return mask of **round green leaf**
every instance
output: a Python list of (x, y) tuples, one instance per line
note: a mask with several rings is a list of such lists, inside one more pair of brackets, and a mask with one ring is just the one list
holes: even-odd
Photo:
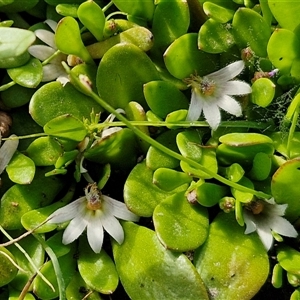
[(274, 174), (272, 178), (271, 187), (272, 194), (278, 204), (289, 204), (285, 212), (285, 215), (289, 221), (294, 222), (300, 215), (300, 190), (298, 186), (300, 178), (300, 158), (296, 158), (292, 160), (289, 160), (278, 168)]
[(154, 1), (152, 0), (133, 0), (129, 2), (130, 1), (118, 0), (113, 0), (114, 5), (121, 11), (126, 13), (137, 18), (145, 19), (145, 21), (149, 21), (152, 20), (153, 15), (155, 7), (154, 5)]
[(160, 56), (165, 50), (174, 40), (187, 32), (190, 22), (190, 17), (188, 3), (182, 0), (171, 1), (167, 0), (160, 0), (157, 4), (154, 13), (152, 25), (152, 30), (155, 40), (154, 48), (159, 50)]
[(148, 105), (153, 112), (159, 117), (164, 118), (170, 113), (176, 110), (183, 109), (188, 109), (188, 101), (184, 94), (175, 87), (172, 83), (165, 81), (152, 81), (144, 84), (144, 94)]
[(267, 50), (269, 58), (272, 63), (275, 67), (279, 69), (281, 74), (289, 74), (292, 64), (295, 59), (299, 57), (298, 50), (300, 46), (300, 41), (298, 37), (291, 31), (286, 29), (281, 28), (277, 28), (272, 34), (268, 42)]
[(185, 173), (171, 169), (165, 168), (160, 168), (156, 170), (155, 171), (153, 175), (153, 183), (157, 186), (163, 190), (167, 191), (171, 191), (180, 186), (184, 184), (188, 184), (192, 182), (192, 177)]
[(158, 72), (150, 59), (143, 51), (133, 44), (119, 44), (114, 46), (105, 53), (99, 65), (97, 75), (97, 86), (98, 92), (102, 98), (115, 108), (125, 108), (130, 101), (135, 101), (139, 103), (144, 107), (148, 107), (147, 106), (143, 93), (143, 85), (147, 82), (160, 79)]
[(54, 165), (58, 158), (62, 155), (63, 151), (63, 149), (61, 145), (53, 138), (48, 136), (46, 137), (41, 137), (34, 140), (29, 146), (26, 151), (27, 155), (33, 160), (36, 166), (49, 166)]
[(81, 93), (68, 83), (64, 87), (60, 82), (51, 82), (44, 85), (35, 92), (30, 101), (29, 106), (29, 111), (31, 115), (35, 122), (42, 126), (43, 126), (54, 118), (62, 115), (69, 114), (78, 119), (81, 120), (84, 118), (89, 118), (93, 109), (95, 113), (99, 113), (103, 109), (96, 102), (89, 97)]
[(93, 1), (85, 1), (79, 6), (77, 11), (78, 17), (82, 24), (95, 36), (98, 41), (102, 39), (103, 37), (103, 33), (105, 22), (105, 17), (104, 13), (99, 5)]
[(94, 62), (88, 51), (85, 47), (82, 40), (79, 26), (77, 22), (73, 17), (67, 16), (60, 20), (57, 26), (55, 34), (55, 42), (58, 49), (62, 52), (66, 54), (72, 54), (80, 57), (83, 61), (87, 63), (94, 64)]
[(288, 29), (292, 31), (297, 27), (300, 23), (298, 12), (300, 8), (300, 3), (297, 1), (288, 1), (284, 2), (280, 0), (268, 0), (268, 4), (271, 11), (273, 15), (278, 22), (282, 28)]
[(118, 274), (116, 270), (115, 266), (112, 260), (104, 250), (102, 249), (100, 253), (96, 253), (88, 246), (86, 242), (81, 241), (79, 249), (80, 249), (78, 261), (78, 269), (80, 274), (87, 285), (91, 288), (103, 294), (112, 294), (115, 290), (118, 284), (119, 280)]
[[(222, 2), (217, 4), (211, 1), (205, 1), (207, 2), (203, 3), (203, 9), (206, 15), (213, 19), (214, 20), (220, 23), (225, 23), (231, 20), (233, 17), (235, 11), (232, 9), (225, 7), (221, 6), (224, 4)], [(227, 4), (231, 4), (230, 2), (224, 3)]]
[(242, 165), (247, 165), (251, 164), (257, 152), (261, 152), (272, 155), (274, 151), (273, 141), (268, 136), (257, 133), (230, 133), (220, 137), (220, 141), (222, 144), (218, 146), (217, 150), (217, 154), (218, 158), (222, 163), (227, 164), (238, 163)]
[[(164, 54), (164, 58), (165, 64), (169, 72), (176, 78), (183, 79), (188, 77), (196, 72), (198, 75), (203, 76), (217, 70), (217, 57), (211, 54), (198, 49), (197, 45), (198, 43), (198, 34), (194, 33), (189, 33), (183, 35), (174, 41), (167, 49)], [(203, 61), (207, 62), (204, 65)]]
[(11, 181), (12, 181), (19, 184), (30, 184), (34, 177), (35, 173), (35, 165), (33, 161), (30, 158), (19, 152), (16, 152), (10, 161), (7, 167), (6, 166), (6, 170)]
[[(124, 200), (129, 209), (136, 214), (140, 216), (148, 217), (152, 216), (154, 210), (157, 204), (172, 194), (180, 191), (180, 187), (170, 192), (161, 189), (153, 183), (153, 171), (147, 167), (145, 161), (138, 164), (133, 168), (128, 177), (125, 183), (124, 188)], [(143, 195), (141, 198), (141, 190)], [(186, 187), (183, 189), (186, 190)]]
[(79, 142), (82, 141), (87, 134), (87, 130), (83, 122), (73, 116), (69, 114), (65, 114), (57, 117), (51, 120), (45, 124), (43, 128), (45, 133), (53, 136), (62, 138), (69, 139)]
[(240, 48), (244, 48), (249, 47), (254, 51), (256, 55), (263, 57), (267, 57), (267, 46), (271, 33), (271, 29), (270, 27), (260, 14), (249, 8), (239, 8), (234, 15), (232, 23), (233, 29), (233, 33), (237, 44)]
[(122, 168), (127, 169), (131, 169), (135, 165), (137, 156), (136, 145), (136, 138), (133, 132), (129, 128), (124, 128), (109, 135), (102, 138), (97, 139), (90, 148), (87, 149), (83, 154), (85, 158), (91, 161), (103, 164), (109, 163), (114, 167)]
[(286, 271), (295, 275), (300, 275), (300, 271), (299, 267), (300, 263), (300, 252), (288, 246), (284, 245), (279, 247), (277, 253), (277, 258), (280, 265)]
[(124, 222), (123, 227), (125, 234), (125, 240), (122, 245), (118, 245), (115, 241), (113, 244), (113, 253), (117, 269), (122, 283), (127, 293), (132, 300), (137, 300), (142, 299), (146, 300), (161, 299), (184, 299), (189, 300), (200, 299), (205, 300), (209, 298), (200, 276), (196, 271), (193, 265), (185, 255), (178, 253), (171, 252), (163, 247), (158, 240), (154, 232), (146, 228), (128, 222)]
[(0, 285), (1, 287), (6, 285), (14, 279), (18, 271), (18, 270), (16, 266), (16, 262), (14, 257), (6, 248), (2, 247), (0, 247)]
[[(146, 164), (150, 169), (155, 170), (162, 167), (169, 168), (173, 169), (179, 166), (179, 160), (176, 159), (166, 154), (153, 146), (150, 146), (146, 156)], [(171, 131), (167, 131), (158, 136), (156, 140), (163, 145), (174, 151), (178, 152), (178, 148), (176, 142), (176, 135), (177, 135), (179, 131), (177, 130), (173, 130)]]
[(9, 188), (2, 197), (1, 201), (0, 216), (0, 225), (4, 228), (10, 230), (18, 229), (22, 229), (24, 227), (21, 224), (21, 218), (23, 214), (33, 209), (47, 205), (52, 202), (56, 195), (60, 191), (64, 184), (61, 178), (53, 177), (45, 177), (45, 170), (36, 169), (35, 176), (31, 184), (27, 185), (22, 185), (16, 184)]
[(244, 228), (239, 225), (236, 221), (233, 213), (220, 213), (214, 220), (210, 226), (209, 234), (205, 243), (195, 252), (194, 261), (195, 266), (202, 278), (210, 295), (214, 295), (213, 299), (217, 300), (226, 299), (251, 299), (258, 292), (265, 282), (269, 273), (269, 261), (267, 253), (257, 234), (255, 233), (248, 235), (244, 234)]
[(275, 95), (275, 90), (276, 86), (275, 85), (270, 79), (266, 78), (260, 78), (254, 82), (252, 86), (252, 92), (250, 96), (251, 98), (252, 103), (256, 104), (262, 107), (266, 107), (271, 104), (272, 101)]
[(0, 35), (1, 39), (0, 50), (0, 61), (3, 59), (10, 59), (22, 55), (35, 40), (36, 39), (35, 34), (31, 31), (23, 29), (18, 28), (6, 27), (0, 27)]
[(43, 75), (43, 71), (41, 62), (37, 59), (36, 58), (32, 58), (24, 65), (16, 68), (12, 68), (7, 70), (8, 74), (13, 81), (22, 86), (29, 88), (34, 88), (38, 86), (42, 79)]
[(199, 32), (198, 41), (198, 45), (199, 49), (209, 53), (221, 53), (226, 51), (232, 47), (235, 43), (234, 37), (231, 32), (231, 27), (226, 24), (222, 24), (218, 22), (213, 19), (208, 19), (201, 27)]
[(163, 245), (168, 249), (182, 252), (192, 250), (198, 248), (206, 239), (208, 231), (208, 214), (205, 207), (198, 205), (192, 205), (187, 201), (184, 190), (183, 192), (177, 193), (167, 198), (157, 205), (153, 214), (153, 220), (157, 236)]

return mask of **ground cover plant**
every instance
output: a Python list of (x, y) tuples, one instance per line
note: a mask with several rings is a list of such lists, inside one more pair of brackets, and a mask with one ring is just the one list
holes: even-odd
[(299, 129), (300, 85), (300, 1), (260, 0), (112, 0), (1, 0), (0, 5), (0, 129), (1, 133), (0, 164), (1, 183), (0, 194), (0, 297), (4, 299), (134, 299), (192, 299), (300, 299), (300, 254), (298, 233), (300, 226), (300, 133)]

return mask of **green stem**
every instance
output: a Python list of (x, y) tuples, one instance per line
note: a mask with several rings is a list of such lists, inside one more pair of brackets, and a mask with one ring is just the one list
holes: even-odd
[[(191, 127), (208, 127), (209, 125), (204, 121), (194, 121), (192, 125), (190, 121), (186, 121), (172, 122), (172, 123), (164, 121), (153, 121), (155, 122), (147, 121), (128, 121), (134, 126), (145, 126), (162, 127), (166, 127), (172, 125), (172, 126), (188, 128)], [(268, 123), (260, 123), (248, 121), (222, 121), (219, 127), (234, 128), (248, 128), (261, 130), (265, 130), (270, 128), (274, 124)], [(89, 127), (92, 129), (101, 129), (105, 127), (128, 126), (124, 122), (120, 122), (116, 121), (117, 122), (105, 122)]]
[(13, 136), (6, 138), (2, 138), (2, 141), (11, 140), (18, 140), (30, 138), (42, 137), (43, 136), (48, 136), (48, 134), (44, 133), (35, 133), (37, 134), (33, 134), (22, 136)]
[(123, 12), (117, 11), (115, 12), (113, 12), (106, 17), (106, 20), (108, 20), (113, 16), (118, 15), (122, 15), (127, 16), (128, 14)]
[[(35, 265), (35, 264), (32, 259), (23, 247), (22, 247), (16, 242), (14, 242), (14, 244), (24, 255), (28, 261), (32, 266), (35, 271), (44, 281), (54, 292), (55, 290), (53, 286), (49, 281), (39, 270)], [(0, 230), (10, 241), (14, 239), (6, 232), (2, 226), (0, 226)]]
[(42, 64), (43, 66), (48, 64), (51, 60), (61, 53), (61, 52), (62, 51), (58, 50), (56, 51), (49, 57), (42, 62)]
[(299, 113), (299, 103), (296, 108), (293, 115), (291, 127), (290, 126), (289, 132), (287, 144), (287, 157), (290, 157), (291, 145), (295, 130), (295, 129), (297, 125)]
[(60, 300), (64, 300), (66, 299), (65, 288), (66, 290), (65, 284), (60, 266), (56, 255), (52, 249), (53, 248), (49, 247), (45, 240), (42, 238), (37, 234), (33, 234), (33, 235), (40, 243), (46, 252), (49, 256), (53, 265), (54, 270), (56, 275), (58, 285), (59, 293), (59, 298)]
[(13, 86), (17, 83), (13, 81), (10, 82), (1, 86), (0, 87), (0, 92), (4, 91)]
[(103, 13), (104, 13), (114, 4), (111, 0), (107, 5), (102, 8)]
[(139, 129), (132, 124), (129, 120), (119, 113), (111, 106), (96, 94), (90, 89), (85, 86), (76, 76), (76, 75), (68, 71), (73, 80), (82, 88), (82, 90), (103, 107), (107, 111), (113, 114), (139, 137), (149, 144), (170, 156), (181, 161), (183, 161), (207, 174), (222, 183), (238, 190), (248, 193), (250, 193), (260, 198), (264, 198), (268, 199), (272, 196), (263, 192), (248, 188), (237, 183), (231, 181), (208, 169), (202, 165), (196, 162), (191, 159), (187, 158), (176, 152), (164, 146), (144, 133)]

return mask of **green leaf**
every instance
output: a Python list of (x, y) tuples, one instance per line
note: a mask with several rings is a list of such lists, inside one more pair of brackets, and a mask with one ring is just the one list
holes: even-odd
[(35, 165), (33, 161), (30, 158), (19, 152), (16, 152), (10, 161), (7, 167), (6, 166), (6, 170), (11, 181), (12, 181), (19, 184), (30, 184), (34, 177), (35, 173)]
[(144, 108), (147, 107), (143, 92), (143, 85), (147, 82), (160, 79), (159, 74), (149, 56), (136, 46), (132, 44), (125, 44), (119, 44), (114, 46), (105, 53), (99, 65), (97, 75), (97, 89), (102, 98), (115, 108), (121, 108), (125, 109), (129, 102), (135, 101), (141, 104)]
[[(170, 192), (165, 191), (156, 186), (153, 182), (153, 171), (147, 167), (145, 161), (138, 164), (133, 168), (128, 177), (125, 183), (124, 188), (124, 200), (129, 209), (136, 214), (140, 216), (148, 217), (152, 216), (154, 210), (157, 204), (172, 194), (180, 191), (180, 187)], [(143, 197), (141, 197), (141, 191), (143, 191)], [(186, 188), (183, 189), (186, 190)]]
[(22, 215), (31, 210), (48, 205), (53, 201), (57, 194), (63, 187), (64, 183), (61, 178), (53, 177), (45, 177), (45, 170), (36, 169), (35, 177), (30, 185), (24, 185), (16, 184), (9, 188), (2, 197), (1, 201), (0, 216), (0, 225), (5, 229), (9, 230), (22, 229), (21, 219)]
[(298, 37), (292, 31), (285, 29), (281, 28), (277, 28), (272, 34), (268, 42), (267, 50), (269, 58), (272, 63), (275, 67), (279, 69), (281, 74), (289, 74), (292, 65), (294, 60), (300, 56), (298, 50), (300, 46), (300, 41)]
[[(175, 87), (172, 83), (165, 81), (152, 81), (144, 84), (144, 93), (147, 103), (152, 111), (159, 117), (164, 118), (170, 113), (176, 110), (183, 109), (188, 109), (188, 101), (184, 94)], [(169, 101), (170, 98), (173, 101)]]
[(77, 22), (73, 17), (67, 16), (60, 20), (57, 26), (55, 34), (55, 42), (58, 49), (62, 52), (66, 54), (72, 54), (80, 57), (83, 61), (87, 63), (94, 64), (94, 62), (88, 51), (85, 47), (82, 40), (79, 26)]
[(18, 271), (17, 267), (15, 266), (16, 262), (14, 257), (11, 253), (10, 251), (3, 247), (0, 247), (0, 287), (7, 285), (10, 282), (14, 279)]
[(41, 62), (37, 59), (36, 58), (32, 58), (24, 65), (16, 68), (12, 68), (7, 70), (8, 74), (13, 81), (22, 86), (29, 88), (35, 88), (38, 86), (42, 79), (43, 75), (43, 71)]
[(268, 25), (261, 15), (249, 8), (239, 8), (236, 12), (233, 18), (232, 24), (233, 28), (233, 33), (237, 44), (240, 48), (244, 48), (249, 47), (254, 51), (256, 55), (263, 57), (267, 57), (267, 45), (271, 34), (271, 30), (270, 25)]
[(276, 86), (270, 79), (266, 78), (260, 78), (254, 82), (252, 86), (252, 93), (250, 94), (251, 100), (251, 102), (262, 107), (266, 107), (271, 104), (272, 101), (275, 95), (275, 90)]
[(200, 276), (196, 271), (193, 265), (185, 255), (168, 250), (162, 245), (161, 245), (153, 231), (144, 227), (128, 222), (122, 222), (125, 235), (125, 240), (121, 246), (113, 241), (113, 253), (116, 265), (123, 287), (132, 300), (137, 300), (142, 299), (146, 300), (161, 299), (182, 299), (191, 300), (198, 299), (205, 300), (209, 298)]
[(185, 196), (185, 191), (177, 193), (167, 198), (157, 205), (153, 214), (153, 220), (157, 236), (163, 245), (168, 249), (182, 252), (196, 249), (205, 241), (208, 231), (208, 214), (207, 209), (199, 205), (191, 205), (187, 200)]
[(108, 254), (102, 249), (100, 253), (95, 253), (81, 238), (79, 248), (78, 269), (81, 276), (87, 285), (94, 290), (102, 293), (103, 294), (112, 294), (117, 287), (119, 281), (119, 277), (115, 267), (114, 263)]
[[(172, 43), (167, 49), (164, 54), (164, 60), (166, 67), (170, 73), (170, 74), (179, 79), (183, 79), (188, 77), (196, 72), (199, 76), (203, 76), (217, 70), (217, 58), (216, 56), (198, 49), (197, 45), (198, 35), (197, 33), (189, 33), (181, 36)], [(206, 63), (202, 64), (204, 60)]]
[(300, 198), (300, 190), (298, 184), (300, 180), (300, 158), (294, 158), (296, 159), (289, 160), (280, 166), (277, 170), (273, 175), (271, 184), (271, 188), (272, 194), (278, 204), (289, 204), (285, 212), (285, 215), (288, 220), (292, 222), (299, 218), (300, 212), (299, 200)]
[(19, 56), (25, 52), (28, 48), (36, 39), (35, 34), (31, 31), (18, 28), (4, 27), (0, 27), (0, 40), (1, 38), (0, 47), (0, 59), (8, 59)]
[(58, 143), (58, 141), (53, 138), (49, 136), (45, 137), (41, 137), (34, 140), (28, 147), (26, 151), (27, 155), (33, 160), (36, 166), (49, 166), (54, 165), (58, 158), (62, 155), (63, 151), (62, 145)]
[(154, 1), (152, 0), (134, 0), (130, 1), (118, 0), (113, 0), (114, 5), (121, 11), (126, 13), (137, 18), (145, 19), (145, 21), (149, 21), (152, 20), (153, 15), (155, 7), (154, 5)]
[(86, 28), (95, 36), (98, 41), (102, 40), (103, 36), (103, 32), (105, 24), (105, 17), (104, 13), (99, 5), (93, 1), (84, 1), (79, 7), (77, 11), (77, 12), (79, 19)]
[(68, 82), (64, 87), (60, 82), (54, 81), (56, 82), (51, 82), (44, 85), (35, 92), (30, 101), (29, 106), (29, 111), (31, 116), (40, 126), (44, 126), (48, 122), (57, 117), (62, 115), (69, 114), (78, 119), (89, 118), (92, 110), (98, 113), (103, 110), (100, 105), (90, 98), (77, 90)]
[(269, 261), (267, 253), (256, 232), (248, 235), (244, 234), (244, 228), (239, 225), (236, 221), (233, 213), (220, 213), (212, 222), (207, 240), (199, 249), (195, 251), (194, 263), (205, 284), (209, 294), (216, 300), (227, 299), (251, 299), (260, 289), (268, 278), (269, 270)]
[(80, 142), (81, 141), (82, 141), (87, 134), (87, 130), (85, 126), (82, 121), (81, 121), (75, 117), (69, 114), (65, 114), (57, 117), (51, 120), (45, 124), (43, 128), (45, 133), (53, 136), (72, 140)]
[(220, 53), (225, 52), (231, 48), (235, 43), (231, 28), (228, 24), (222, 24), (218, 22), (213, 19), (208, 19), (201, 27), (199, 32), (198, 39), (198, 48), (206, 52), (211, 53)]
[(280, 0), (268, 0), (268, 4), (271, 11), (273, 15), (278, 22), (281, 27), (293, 31), (300, 23), (299, 16), (298, 12), (300, 8), (300, 3), (297, 1), (284, 1), (284, 2)]

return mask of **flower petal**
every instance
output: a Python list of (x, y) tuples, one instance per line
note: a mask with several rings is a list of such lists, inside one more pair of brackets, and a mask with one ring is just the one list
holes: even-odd
[(257, 226), (257, 232), (259, 236), (267, 251), (272, 247), (273, 241), (273, 237), (270, 228), (269, 228), (266, 226), (262, 226), (262, 224), (259, 226)]
[(60, 223), (71, 220), (72, 219), (78, 215), (82, 213), (83, 210), (85, 210), (85, 206), (84, 202), (86, 201), (86, 197), (82, 197), (65, 206), (57, 210), (49, 216), (49, 220), (48, 223)]
[(230, 64), (223, 68), (217, 71), (205, 76), (217, 83), (224, 82), (228, 81), (232, 79), (241, 73), (245, 66), (243, 61), (241, 60)]
[(43, 75), (42, 82), (46, 82), (54, 80), (61, 76), (66, 75), (66, 73), (62, 66), (57, 65), (53, 64), (48, 64), (44, 66), (43, 67)]
[(55, 51), (53, 48), (43, 45), (33, 45), (28, 48), (28, 52), (34, 57), (39, 59), (39, 60), (43, 61), (47, 59), (55, 53)]
[(102, 197), (104, 201), (102, 205), (103, 205), (103, 211), (109, 211), (110, 215), (111, 214), (117, 218), (130, 221), (137, 221), (139, 220), (139, 216), (135, 215), (135, 214), (128, 210), (127, 206), (122, 202), (116, 200), (112, 198), (105, 195), (102, 195)]
[(86, 227), (88, 223), (88, 219), (82, 214), (74, 218), (69, 224), (65, 230), (63, 235), (63, 239), (62, 240), (63, 244), (68, 244), (72, 242), (78, 238), (82, 233)]
[(103, 227), (102, 223), (98, 214), (96, 213), (91, 219), (91, 220), (87, 225), (87, 235), (88, 241), (92, 249), (95, 253), (99, 253), (101, 250), (103, 244), (103, 240), (104, 236)]
[(203, 106), (203, 102), (206, 101), (202, 99), (201, 95), (194, 90), (192, 90), (191, 95), (191, 101), (188, 112), (186, 120), (191, 121), (197, 121), (199, 118), (201, 114)]
[(50, 19), (48, 19), (43, 23), (46, 23), (53, 31), (54, 33), (56, 30), (57, 24), (58, 23)]
[(57, 49), (55, 42), (55, 37), (54, 33), (51, 32), (47, 30), (43, 29), (39, 29), (35, 31), (35, 35), (42, 41), (49, 46), (54, 49)]
[(298, 235), (297, 231), (295, 229), (291, 223), (285, 219), (281, 217), (277, 216), (276, 218), (276, 216), (272, 218), (271, 222), (273, 223), (269, 224), (271, 229), (277, 233), (284, 236), (291, 237), (297, 237)]
[(223, 93), (229, 95), (243, 95), (248, 94), (252, 92), (252, 90), (249, 84), (246, 83), (241, 81), (228, 81), (224, 86)]
[(216, 100), (215, 103), (209, 101), (208, 103), (206, 102), (204, 103), (203, 108), (204, 115), (208, 123), (213, 130), (216, 130), (220, 124), (221, 120), (221, 116)]
[(104, 228), (109, 234), (111, 236), (120, 244), (124, 241), (124, 232), (122, 227), (118, 220), (112, 215), (108, 214), (110, 213), (106, 211), (102, 211), (101, 220), (102, 224)]
[(240, 104), (234, 99), (233, 98), (226, 95), (222, 95), (224, 96), (219, 99), (218, 98), (217, 104), (218, 106), (227, 112), (238, 117), (242, 115), (242, 110)]
[(246, 229), (244, 233), (247, 234), (251, 233), (255, 231), (256, 231), (256, 226), (255, 222), (252, 217), (252, 214), (249, 213), (245, 210), (244, 209), (243, 215), (246, 226)]

